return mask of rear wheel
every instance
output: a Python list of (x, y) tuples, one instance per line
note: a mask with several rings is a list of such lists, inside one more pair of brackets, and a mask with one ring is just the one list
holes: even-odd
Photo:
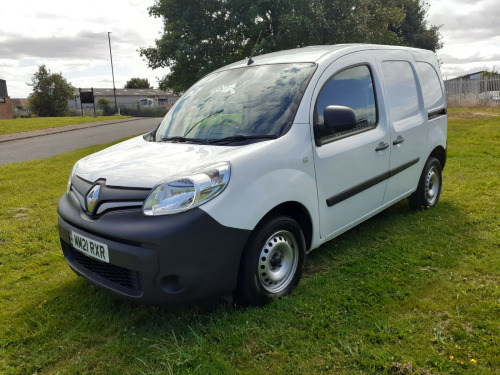
[(435, 206), (438, 202), (440, 196), (442, 185), (442, 169), (441, 164), (437, 158), (430, 157), (427, 161), (422, 173), (416, 190), (409, 198), (409, 203), (411, 207), (416, 209), (421, 208), (427, 209)]
[(245, 249), (239, 271), (237, 287), (235, 291), (235, 301), (243, 305), (261, 305), (289, 293), (295, 288), (299, 281), (302, 273), (305, 256), (305, 242), (303, 234), (297, 222), (288, 216), (279, 216), (268, 221), (256, 228)]

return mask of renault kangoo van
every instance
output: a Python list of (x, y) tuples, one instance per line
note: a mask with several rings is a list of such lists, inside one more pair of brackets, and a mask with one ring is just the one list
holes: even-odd
[(352, 44), (308, 47), (258, 56), (226, 66), (206, 76), (187, 90), (153, 131), (118, 144), (84, 158), (76, 163), (69, 178), (67, 190), (58, 203), (60, 238), (64, 255), (71, 269), (91, 282), (120, 296), (146, 304), (184, 304), (214, 296), (232, 294), (241, 304), (261, 304), (288, 293), (298, 285), (307, 253), (406, 197), (413, 208), (428, 208), (437, 205), (442, 187), (442, 171), (446, 161), (447, 113), (442, 80), (435, 55), (431, 51), (393, 46)]

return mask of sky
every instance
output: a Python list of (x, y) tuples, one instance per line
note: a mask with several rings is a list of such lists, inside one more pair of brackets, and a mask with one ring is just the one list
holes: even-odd
[(134, 77), (147, 78), (153, 87), (158, 88), (157, 77), (162, 77), (169, 71), (165, 69), (151, 70), (140, 56), (137, 49), (152, 46), (162, 30), (162, 20), (149, 16), (147, 8), (153, 4), (153, 0), (88, 0), (84, 1), (38, 0), (25, 0), (20, 3), (13, 1), (6, 1), (0, 7), (0, 78), (7, 81), (8, 94), (12, 98), (20, 98), (27, 97), (31, 91), (30, 82), (39, 65), (43, 64), (54, 73), (60, 73), (75, 87), (85, 87), (108, 88), (113, 87), (108, 36), (110, 31), (115, 81), (116, 88), (123, 88), (127, 80)]
[[(30, 82), (39, 65), (44, 64), (53, 72), (60, 73), (75, 87), (86, 87), (107, 88), (113, 86), (107, 33), (111, 31), (111, 39), (116, 88), (123, 88), (127, 80), (134, 77), (147, 78), (154, 88), (158, 88), (158, 79), (168, 73), (168, 69), (151, 70), (139, 55), (138, 48), (152, 46), (162, 31), (162, 20), (149, 16), (147, 8), (153, 4), (154, 0), (88, 0), (84, 1), (40, 0), (25, 0), (20, 3), (9, 1), (0, 6), (0, 78), (7, 81), (8, 91), (10, 98), (25, 98), (31, 91)], [(497, 0), (428, 0), (429, 5), (428, 18), (430, 24), (441, 25), (444, 46), (437, 54), (442, 63), (441, 69), (443, 78), (451, 78), (468, 73), (493, 68), (500, 69), (500, 7)]]
[(487, 69), (500, 71), (500, 0), (428, 0), (429, 5), (428, 18), (429, 23), (433, 25), (442, 25), (441, 32), (443, 37), (444, 47), (436, 53), (442, 63), (441, 70), (444, 80), (462, 75)]

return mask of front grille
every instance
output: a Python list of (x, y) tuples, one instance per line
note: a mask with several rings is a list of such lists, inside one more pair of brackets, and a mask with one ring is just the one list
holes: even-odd
[(133, 291), (138, 292), (142, 292), (142, 275), (138, 272), (107, 263), (104, 263), (93, 259), (71, 248), (71, 256), (74, 261), (83, 267), (90, 271), (115, 284)]
[[(85, 180), (78, 176), (72, 177), (71, 188), (71, 192), (79, 203), (84, 211), (92, 217), (96, 218), (107, 211), (141, 207), (152, 189), (149, 188), (119, 187), (106, 185), (104, 179), (100, 179), (94, 182)], [(95, 208), (90, 214), (87, 209), (87, 195), (95, 186), (100, 186), (100, 190), (98, 196)]]

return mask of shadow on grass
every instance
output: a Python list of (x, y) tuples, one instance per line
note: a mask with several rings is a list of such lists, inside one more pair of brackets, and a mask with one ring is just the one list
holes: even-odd
[(430, 240), (442, 237), (443, 230), (448, 231), (463, 227), (467, 220), (466, 214), (460, 208), (454, 206), (450, 201), (440, 201), (436, 208), (416, 210), (410, 208), (406, 199), (404, 199), (362, 223), (322, 245), (317, 249), (308, 254), (306, 272), (312, 271), (317, 267), (321, 267), (320, 263), (327, 258), (331, 258), (341, 254), (348, 256), (350, 252), (368, 255), (373, 250), (382, 252), (389, 251), (389, 247), (400, 241), (412, 241), (419, 237), (425, 237)]
[[(328, 260), (335, 262), (335, 257), (341, 255), (351, 259), (350, 255), (361, 256), (370, 256), (372, 251), (377, 251), (383, 254), (385, 250), (389, 251), (390, 247), (380, 247), (375, 244), (382, 239), (393, 245), (410, 236), (419, 236), (426, 237), (426, 243), (442, 236), (443, 226), (461, 227), (466, 221), (464, 213), (448, 202), (440, 202), (436, 209), (424, 210), (411, 210), (408, 206), (407, 201), (403, 200), (321, 246), (307, 255), (307, 266), (304, 271), (304, 276), (313, 276), (316, 271), (321, 269), (321, 263)], [(180, 318), (189, 320), (193, 316), (197, 316), (205, 314), (232, 313), (236, 314), (245, 310), (234, 306), (231, 300), (219, 298), (201, 301), (195, 305), (181, 306), (145, 306), (121, 299), (87, 282), (71, 272), (74, 277), (70, 283), (65, 284), (54, 287), (54, 293), (64, 298), (68, 297), (78, 305), (80, 300), (89, 303), (90, 298), (98, 300), (97, 304), (112, 314), (118, 311), (129, 311), (134, 314), (157, 316), (167, 316), (175, 319)], [(78, 290), (78, 299), (74, 294)], [(432, 221), (437, 218), (437, 222)]]
[[(386, 307), (395, 302), (400, 304), (433, 281), (433, 275), (422, 271), (426, 266), (450, 268), (456, 261), (450, 260), (445, 251), (462, 237), (456, 233), (467, 220), (462, 211), (449, 202), (443, 201), (434, 209), (425, 211), (411, 211), (406, 202), (402, 201), (310, 253), (302, 281), (292, 295), (260, 308), (237, 309), (229, 302), (217, 299), (196, 306), (171, 308), (142, 306), (116, 298), (75, 276), (67, 282), (53, 286), (50, 297), (39, 306), (32, 306), (17, 313), (18, 326), (9, 333), (14, 336), (7, 340), (6, 345), (20, 345), (15, 358), (11, 358), (12, 364), (21, 363), (31, 354), (29, 372), (70, 361), (79, 372), (92, 371), (92, 365), (104, 373), (108, 370), (116, 370), (117, 361), (129, 361), (146, 373), (174, 372), (181, 368), (196, 369), (202, 362), (205, 373), (225, 372), (229, 363), (233, 363), (235, 355), (243, 363), (271, 345), (279, 358), (287, 346), (298, 351), (307, 351), (307, 345), (313, 345), (316, 351), (326, 350), (332, 341), (338, 345), (341, 355), (356, 361), (361, 368), (383, 369), (390, 365), (389, 359), (384, 359), (376, 368), (370, 360), (364, 364), (361, 353), (352, 353), (352, 347), (363, 333), (373, 331), (373, 322), (384, 322), (388, 320)], [(57, 348), (51, 352), (51, 358), (45, 358), (42, 353), (32, 353), (33, 347), (47, 346)], [(102, 358), (112, 358), (111, 363), (104, 363)], [(57, 349), (61, 342), (65, 343), (64, 350)], [(301, 366), (297, 361), (291, 361), (290, 365)], [(438, 252), (442, 253), (439, 257), (433, 256)]]

